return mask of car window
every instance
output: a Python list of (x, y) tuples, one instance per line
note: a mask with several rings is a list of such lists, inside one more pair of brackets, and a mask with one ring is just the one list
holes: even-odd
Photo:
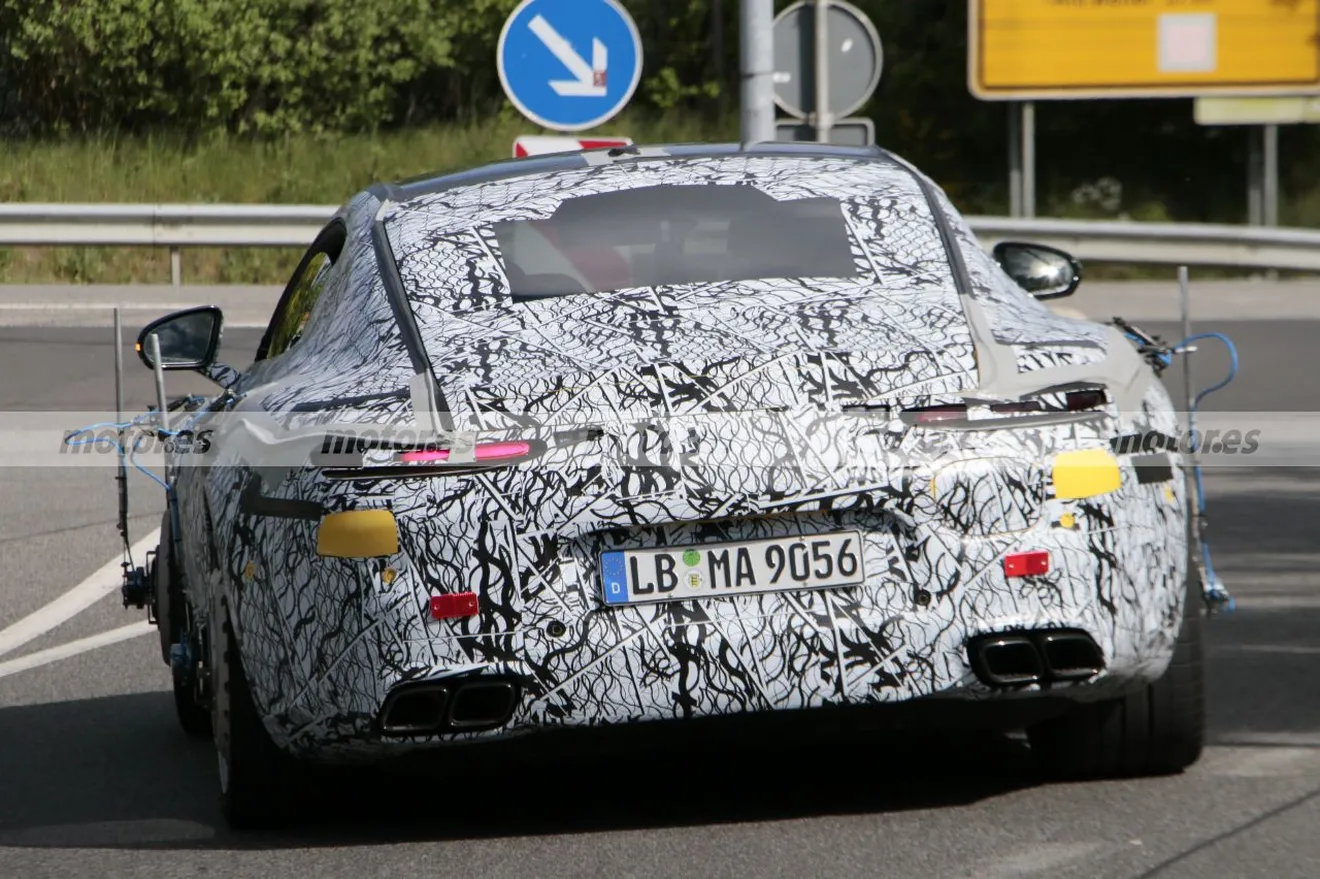
[(858, 274), (840, 201), (832, 198), (808, 198), (781, 202), (753, 187), (729, 185), (665, 185), (569, 198), (547, 219), (506, 221), (493, 225), (515, 300), (667, 284), (710, 283), (781, 277), (854, 277)]
[(269, 340), (265, 353), (266, 358), (276, 357), (293, 347), (300, 339), (312, 311), (324, 289), (332, 262), (327, 253), (317, 253), (308, 260), (294, 281), (290, 292), (281, 309), (273, 318), (267, 333)]

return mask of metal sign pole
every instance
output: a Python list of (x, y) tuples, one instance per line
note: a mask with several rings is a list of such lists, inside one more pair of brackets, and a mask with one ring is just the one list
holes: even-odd
[(1253, 126), (1248, 131), (1249, 142), (1248, 161), (1248, 217), (1247, 221), (1249, 225), (1264, 225), (1264, 206), (1263, 192), (1264, 184), (1263, 127)]
[(1262, 220), (1264, 225), (1273, 227), (1278, 225), (1279, 187), (1278, 125), (1268, 124), (1263, 127), (1263, 154), (1262, 167), (1263, 175), (1261, 200), (1262, 204)]
[(1009, 104), (1008, 123), (1009, 184), (1010, 216), (1015, 218), (1022, 217), (1022, 179), (1023, 175), (1022, 156), (1021, 108), (1017, 102)]
[(1022, 148), (1021, 173), (1021, 186), (1022, 216), (1028, 218), (1035, 217), (1036, 198), (1035, 116), (1034, 102), (1028, 101), (1022, 104), (1021, 144)]
[(829, 51), (828, 32), (829, 0), (814, 0), (814, 58), (815, 84), (815, 106), (814, 123), (817, 143), (829, 143), (832, 120), (829, 108)]
[(773, 142), (775, 138), (774, 85), (773, 0), (741, 0), (741, 31), (740, 36), (742, 85), (741, 138), (744, 143)]

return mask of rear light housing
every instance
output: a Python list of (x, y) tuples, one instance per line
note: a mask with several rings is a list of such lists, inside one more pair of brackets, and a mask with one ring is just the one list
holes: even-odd
[[(1085, 388), (1065, 392), (1043, 395), (1040, 398), (992, 404), (987, 408), (995, 415), (1010, 415), (1079, 412), (1101, 408), (1108, 404), (1108, 396), (1103, 388)], [(913, 425), (929, 425), (968, 420), (970, 408), (965, 404), (954, 404), (941, 404), (904, 410), (901, 417), (907, 423)]]
[(952, 405), (940, 405), (908, 410), (905, 411), (904, 415), (911, 415), (914, 424), (931, 424), (964, 419), (967, 417), (967, 406), (963, 404), (954, 404)]
[(1102, 407), (1108, 404), (1108, 397), (1104, 389), (1095, 388), (1070, 391), (1065, 394), (1065, 404), (1068, 411), (1083, 411)]
[(322, 467), (323, 476), (333, 479), (369, 479), (456, 475), (495, 468), (516, 466), (540, 457), (546, 451), (547, 445), (539, 440), (498, 440), (475, 443), (469, 455), (458, 456), (452, 448), (439, 444), (408, 446), (385, 443), (361, 442), (351, 437), (327, 437), (319, 455), (312, 455), (312, 465)]
[[(489, 462), (527, 459), (531, 452), (531, 443), (524, 441), (478, 443), (474, 448), (474, 456), (477, 462)], [(426, 448), (395, 452), (394, 457), (395, 461), (406, 464), (421, 464), (443, 462), (448, 462), (451, 450), (443, 448), (428, 447)]]

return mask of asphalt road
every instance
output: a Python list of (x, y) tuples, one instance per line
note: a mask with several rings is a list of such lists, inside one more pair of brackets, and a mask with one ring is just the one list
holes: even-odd
[[(216, 804), (215, 758), (209, 744), (189, 741), (177, 727), (154, 631), (82, 650), (144, 617), (109, 595), (6, 652), (4, 638), (33, 614), (117, 557), (112, 469), (26, 468), (0, 464), (0, 586), (0, 876), (233, 876), (590, 875), (613, 876), (1317, 876), (1320, 867), (1320, 567), (1313, 523), (1320, 521), (1320, 469), (1220, 469), (1208, 474), (1216, 565), (1239, 601), (1238, 611), (1209, 622), (1210, 743), (1200, 763), (1176, 778), (1085, 784), (1045, 784), (1034, 774), (1024, 744), (1007, 737), (814, 737), (800, 741), (759, 740), (709, 749), (693, 745), (464, 769), (457, 777), (341, 774), (327, 777), (308, 803), (306, 820), (278, 834), (232, 834), (223, 827)], [(112, 348), (104, 328), (0, 327), (0, 411), (105, 409), (113, 405)], [(1315, 349), (1320, 313), (1288, 320), (1215, 322), (1238, 341), (1244, 365), (1238, 381), (1214, 401), (1221, 411), (1313, 410), (1320, 407)], [(135, 477), (133, 535), (145, 535), (160, 521), (159, 491)], [(129, 353), (129, 409), (137, 411), (154, 399), (150, 376)], [(259, 331), (227, 331), (225, 359), (238, 364), (251, 356)], [(204, 379), (170, 375), (170, 392), (207, 389)], [(780, 765), (772, 777), (757, 770), (767, 757)]]

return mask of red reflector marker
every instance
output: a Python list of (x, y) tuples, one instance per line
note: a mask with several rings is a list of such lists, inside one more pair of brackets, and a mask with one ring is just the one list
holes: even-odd
[(461, 592), (442, 595), (432, 596), (430, 600), (432, 617), (436, 619), (444, 619), (476, 616), (479, 612), (478, 598), (474, 592)]
[(1050, 568), (1048, 551), (1040, 550), (1010, 554), (1005, 556), (1003, 560), (1003, 568), (1005, 576), (1010, 578), (1042, 575), (1048, 573)]

